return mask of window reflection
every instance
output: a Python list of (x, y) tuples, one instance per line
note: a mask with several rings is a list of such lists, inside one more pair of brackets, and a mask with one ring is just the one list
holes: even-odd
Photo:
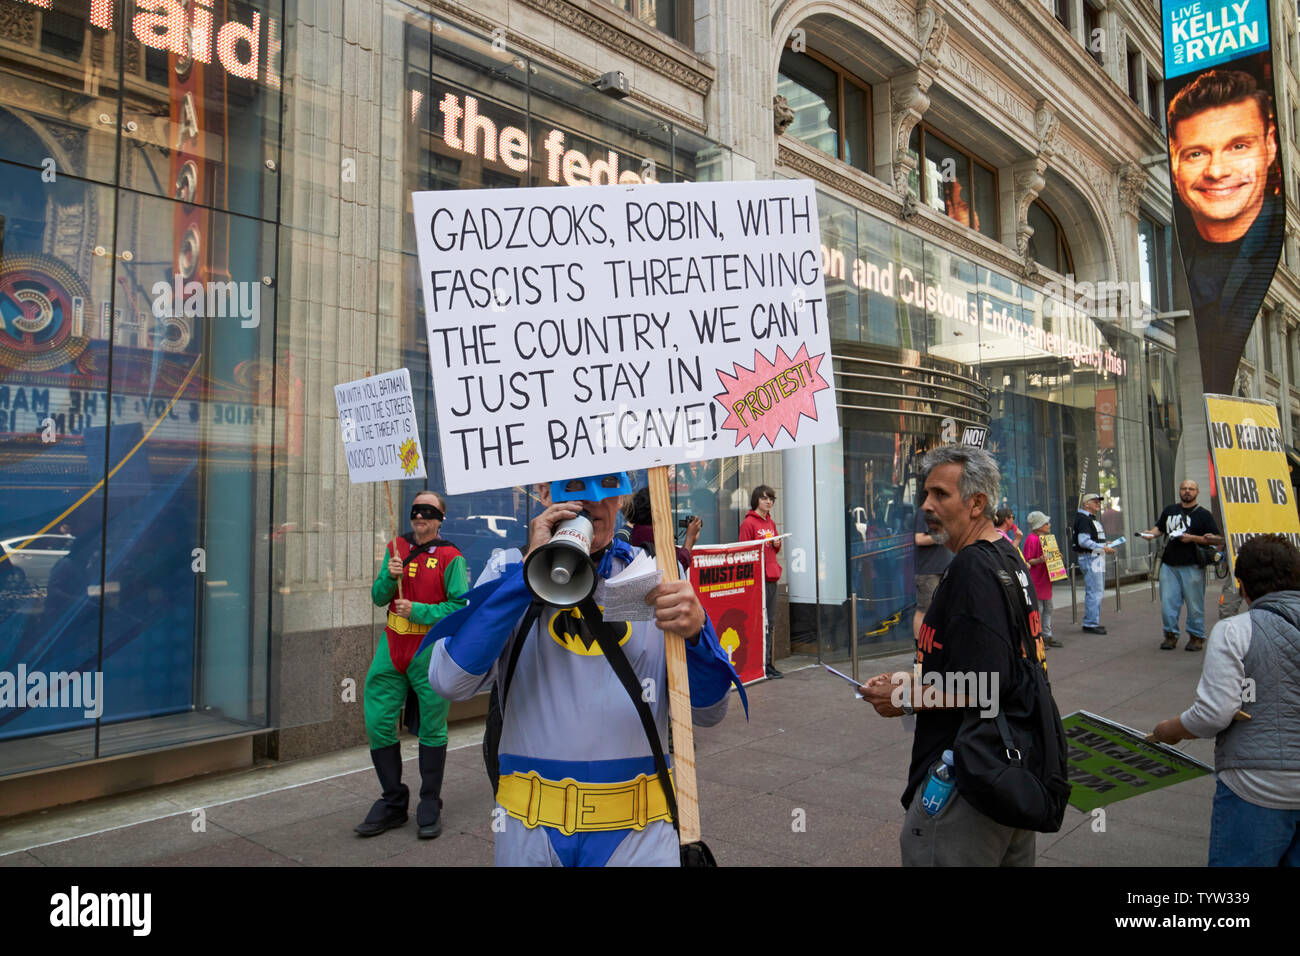
[(909, 186), (923, 203), (959, 223), (994, 238), (998, 237), (996, 176), (993, 170), (924, 124), (919, 124), (913, 129), (909, 142), (909, 152), (917, 164), (910, 177)]
[(787, 48), (782, 54), (778, 79), (778, 94), (785, 97), (794, 115), (788, 134), (863, 171), (871, 171), (869, 152), (871, 115), (869, 90), (865, 84), (820, 56)]

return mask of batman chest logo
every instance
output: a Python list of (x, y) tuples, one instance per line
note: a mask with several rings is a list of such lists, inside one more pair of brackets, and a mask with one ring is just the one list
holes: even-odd
[[(602, 656), (602, 652), (594, 637), (589, 631), (578, 608), (558, 610), (550, 619), (548, 626), (549, 634), (556, 643), (570, 652), (583, 656)], [(619, 646), (626, 644), (631, 634), (631, 623), (612, 621), (607, 623), (618, 637)]]

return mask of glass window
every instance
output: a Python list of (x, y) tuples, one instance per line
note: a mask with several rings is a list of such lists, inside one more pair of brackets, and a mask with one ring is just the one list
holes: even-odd
[(1053, 0), (1053, 9), (1055, 18), (1064, 26), (1069, 30), (1071, 23), (1070, 7), (1073, 0)]
[[(272, 419), (271, 354), (276, 298), (261, 277), (274, 275), (276, 229), (255, 219), (231, 217), (66, 176), (44, 184), (40, 171), (0, 163), (0, 216), (21, 226), (6, 232), (0, 292), (0, 486), (0, 550), (0, 660), (26, 662), (29, 668), (101, 675), (100, 712), (55, 708), (0, 712), (0, 739), (26, 737), (23, 747), (4, 750), (0, 771), (11, 772), (265, 728), (268, 643), (265, 591), (267, 538), (254, 530), (267, 524)], [(47, 429), (52, 441), (32, 447), (28, 438)]]
[(1147, 81), (1148, 115), (1157, 125), (1163, 127), (1163, 112), (1161, 108), (1161, 97), (1162, 81), (1160, 77), (1148, 74)]
[(791, 135), (832, 156), (839, 157), (837, 77), (833, 70), (808, 56), (787, 50), (782, 54), (780, 74), (778, 80), (778, 94), (785, 96), (794, 114), (794, 119), (787, 131)]
[(859, 299), (860, 281), (855, 281), (855, 268), (860, 280), (862, 267), (854, 260), (858, 253), (858, 213), (851, 205), (822, 193), (817, 196), (823, 249), (823, 268), (825, 288), (831, 321), (831, 334), (833, 338), (859, 340), (862, 336), (859, 312)]
[(1103, 63), (1105, 35), (1101, 25), (1101, 10), (1093, 5), (1089, 0), (1084, 0), (1083, 6), (1084, 28), (1084, 43), (1089, 54), (1099, 64)]
[(84, 19), (64, 12), (53, 10), (46, 10), (42, 17), (41, 42), (41, 50), (72, 61), (80, 61), (85, 37), (86, 23)]
[(1144, 216), (1139, 218), (1138, 241), (1141, 303), (1148, 308), (1154, 308), (1157, 287), (1155, 253), (1155, 236), (1153, 223)]
[(924, 124), (919, 124), (913, 131), (910, 147), (912, 154), (918, 158), (918, 175), (913, 177), (921, 201), (931, 208), (966, 226), (997, 240), (999, 233), (998, 224), (996, 175), (992, 170)]
[(869, 119), (870, 113), (867, 90), (854, 82), (846, 80), (843, 84), (844, 93), (845, 129), (845, 162), (856, 168), (869, 172)]
[(1131, 48), (1127, 50), (1126, 63), (1127, 87), (1129, 96), (1135, 104), (1140, 102), (1140, 80), (1139, 53)]
[(785, 96), (796, 117), (786, 132), (812, 146), (861, 170), (870, 172), (870, 92), (863, 83), (812, 55), (796, 52), (787, 48), (782, 55), (778, 80), (778, 94)]
[(627, 12), (645, 24), (689, 46), (693, 46), (693, 7), (690, 0), (608, 0), (614, 6)]
[[(140, 39), (126, 59), (125, 73), (149, 84), (147, 95), (128, 97), (124, 102), (120, 185), (151, 195), (185, 199), (194, 205), (268, 219), (275, 219), (280, 196), (278, 141), (282, 106), (281, 84), (282, 4), (279, 0), (239, 0), (226, 4), (226, 23), (209, 51), (198, 45), (192, 58), (181, 57), (168, 43), (177, 30), (131, 28)], [(313, 134), (294, 137), (302, 145), (333, 139), (332, 149), (320, 145), (321, 153), (343, 177), (338, 145), (341, 117), (339, 106), (313, 95), (311, 82), (301, 83), (292, 117), (310, 110)], [(299, 223), (293, 201), (288, 202), (288, 221)], [(318, 204), (327, 184), (313, 182)], [(337, 230), (336, 213), (325, 227), (331, 234)]]
[(1055, 217), (1040, 201), (1035, 201), (1028, 210), (1028, 223), (1034, 231), (1029, 241), (1029, 254), (1037, 262), (1063, 275), (1073, 274), (1074, 270), (1069, 246)]
[(1274, 363), (1274, 355), (1272, 335), (1271, 311), (1261, 311), (1260, 332), (1261, 336), (1264, 370), (1271, 374), (1276, 374), (1277, 370)]
[(967, 157), (937, 137), (928, 136), (924, 145), (923, 177), (925, 185), (924, 202), (933, 209), (955, 219), (963, 225), (971, 226), (970, 208), (963, 194), (970, 194), (969, 161)]

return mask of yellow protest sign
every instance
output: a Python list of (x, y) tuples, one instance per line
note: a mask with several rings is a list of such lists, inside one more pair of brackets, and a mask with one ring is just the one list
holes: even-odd
[(1276, 407), (1264, 401), (1219, 395), (1206, 395), (1206, 409), (1213, 460), (1230, 560), (1235, 561), (1240, 546), (1254, 536), (1273, 533), (1284, 534), (1300, 548), (1300, 516), (1292, 499), (1287, 459)]
[(1049, 577), (1051, 581), (1063, 580), (1067, 575), (1062, 555), (1055, 537), (1052, 533), (1040, 536)]

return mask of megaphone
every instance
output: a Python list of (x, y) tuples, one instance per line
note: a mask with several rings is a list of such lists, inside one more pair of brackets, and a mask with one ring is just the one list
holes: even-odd
[(550, 542), (534, 551), (525, 561), (524, 574), (527, 587), (535, 597), (555, 607), (574, 607), (594, 594), (597, 580), (596, 569), (590, 557), (593, 529), (590, 515), (585, 509), (576, 516), (558, 525)]

